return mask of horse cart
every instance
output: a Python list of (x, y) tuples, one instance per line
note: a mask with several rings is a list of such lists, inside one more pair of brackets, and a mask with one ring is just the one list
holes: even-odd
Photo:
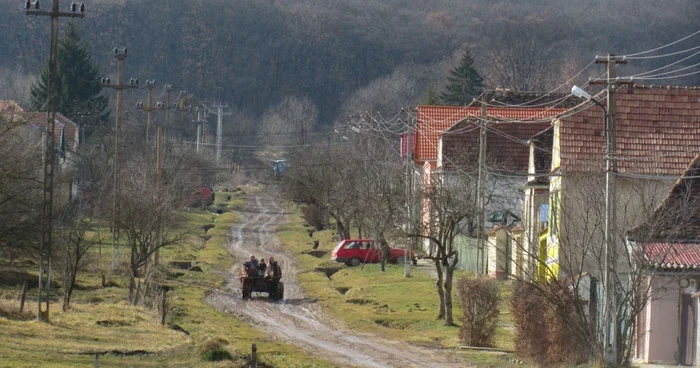
[[(274, 280), (264, 277), (263, 273), (250, 267), (245, 266), (241, 268), (240, 275), (240, 279), (242, 287), (242, 298), (252, 299), (253, 293), (255, 293), (259, 297), (261, 293), (266, 293), (270, 298), (269, 292), (272, 285), (275, 284)], [(284, 296), (284, 283), (276, 279), (276, 292), (274, 296), (274, 300), (282, 300)]]

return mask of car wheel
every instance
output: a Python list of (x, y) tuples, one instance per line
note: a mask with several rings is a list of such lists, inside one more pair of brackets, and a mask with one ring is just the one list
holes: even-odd
[(359, 258), (355, 257), (356, 258), (351, 258), (348, 262), (348, 266), (355, 267), (359, 265), (360, 265), (361, 261)]

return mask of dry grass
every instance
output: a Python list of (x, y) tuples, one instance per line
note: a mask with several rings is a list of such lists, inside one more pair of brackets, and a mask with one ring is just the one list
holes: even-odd
[[(310, 356), (289, 345), (273, 340), (255, 328), (229, 315), (220, 314), (204, 302), (206, 294), (212, 289), (224, 284), (224, 275), (235, 261), (225, 248), (228, 237), (228, 230), (237, 220), (235, 213), (230, 211), (244, 202), (233, 193), (218, 193), (214, 207), (225, 211), (220, 216), (208, 210), (189, 210), (187, 216), (193, 235), (184, 243), (165, 250), (161, 253), (164, 265), (174, 261), (193, 261), (206, 272), (171, 269), (167, 271), (183, 273), (175, 280), (168, 281), (175, 287), (169, 294), (170, 308), (168, 323), (184, 329), (190, 335), (160, 326), (157, 311), (128, 305), (126, 301), (128, 280), (124, 276), (108, 274), (108, 281), (114, 283), (116, 287), (101, 288), (100, 270), (109, 269), (112, 247), (104, 246), (101, 255), (96, 248), (93, 253), (94, 261), (77, 279), (81, 289), (75, 291), (71, 309), (68, 313), (61, 312), (59, 302), (51, 305), (51, 324), (38, 323), (32, 318), (28, 321), (17, 320), (16, 316), (18, 290), (14, 284), (0, 283), (0, 311), (7, 311), (0, 314), (0, 362), (2, 367), (61, 367), (94, 366), (96, 352), (100, 354), (100, 367), (241, 367), (252, 343), (257, 343), (260, 359), (271, 367), (333, 367), (334, 365)], [(224, 339), (230, 343), (224, 348), (231, 353), (233, 360), (225, 362), (202, 362), (195, 346), (211, 339)], [(30, 290), (25, 309), (30, 318), (36, 309), (36, 291)], [(215, 225), (205, 233), (200, 227), (208, 224)], [(230, 194), (231, 200), (224, 200)]]

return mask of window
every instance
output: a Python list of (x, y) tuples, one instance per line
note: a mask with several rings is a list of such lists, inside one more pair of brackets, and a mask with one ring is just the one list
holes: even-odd
[(342, 248), (345, 249), (357, 249), (359, 248), (359, 244), (356, 242), (349, 242)]

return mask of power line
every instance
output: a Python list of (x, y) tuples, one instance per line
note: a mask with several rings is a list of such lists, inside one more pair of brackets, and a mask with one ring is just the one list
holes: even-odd
[(654, 52), (674, 45), (699, 34), (700, 34), (700, 30), (697, 31), (691, 34), (680, 39), (659, 47), (652, 49), (644, 51), (631, 54), (624, 55), (620, 56), (624, 59), (625, 58), (629, 58)]

